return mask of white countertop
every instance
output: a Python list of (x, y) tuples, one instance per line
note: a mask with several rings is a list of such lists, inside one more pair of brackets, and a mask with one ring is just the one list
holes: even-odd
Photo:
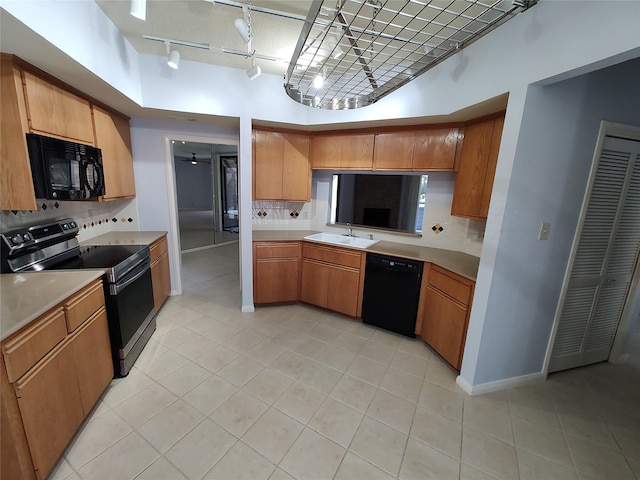
[(34, 272), (13, 274), (0, 274), (0, 340), (3, 340), (65, 300), (70, 296), (103, 275), (103, 270), (69, 270), (61, 271)]
[(168, 233), (165, 231), (114, 231), (91, 238), (82, 242), (82, 245), (90, 246), (93, 245), (148, 245), (159, 239)]

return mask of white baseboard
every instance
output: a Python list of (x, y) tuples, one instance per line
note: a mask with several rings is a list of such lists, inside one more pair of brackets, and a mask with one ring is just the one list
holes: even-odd
[(542, 372), (531, 374), (476, 385), (472, 385), (459, 375), (456, 379), (456, 383), (468, 394), (472, 396), (485, 394), (512, 388), (544, 382), (546, 379), (546, 375)]
[(243, 305), (241, 308), (241, 312), (246, 313), (251, 313), (255, 312), (255, 308), (253, 304), (249, 304), (251, 305)]
[(629, 353), (627, 353), (619, 355), (617, 359), (609, 359), (609, 362), (619, 364), (623, 363), (627, 363), (629, 362), (631, 357)]

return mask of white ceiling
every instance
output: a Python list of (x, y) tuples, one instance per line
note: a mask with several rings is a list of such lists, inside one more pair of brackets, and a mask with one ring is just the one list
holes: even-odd
[[(219, 53), (215, 47), (241, 52), (247, 52), (247, 47), (234, 27), (234, 20), (243, 17), (242, 8), (227, 4), (242, 4), (234, 1), (192, 0), (147, 0), (146, 22), (130, 15), (130, 1), (95, 0), (100, 7), (138, 52), (162, 56), (166, 54), (166, 47), (162, 42), (143, 39), (143, 35), (212, 46), (213, 51), (179, 45), (171, 47), (179, 51), (182, 59), (248, 70), (252, 66), (251, 60), (235, 54)], [(288, 62), (291, 58), (304, 22), (300, 20), (261, 12), (254, 9), (262, 7), (288, 15), (306, 17), (312, 0), (252, 0), (251, 5), (251, 29), (253, 33), (252, 48), (258, 56), (262, 55), (282, 59)], [(288, 63), (274, 61), (257, 58), (256, 63), (266, 73), (284, 76)]]

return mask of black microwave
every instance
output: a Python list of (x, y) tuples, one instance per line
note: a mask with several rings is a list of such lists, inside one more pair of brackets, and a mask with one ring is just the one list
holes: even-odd
[(36, 198), (63, 200), (78, 200), (96, 198), (105, 195), (104, 178), (101, 150), (91, 146), (34, 134), (26, 134), (27, 143)]

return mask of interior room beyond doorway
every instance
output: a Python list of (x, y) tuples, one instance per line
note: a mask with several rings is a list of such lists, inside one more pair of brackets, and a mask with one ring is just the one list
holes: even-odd
[(172, 140), (173, 157), (174, 163), (181, 251), (186, 252), (209, 247), (238, 240), (237, 145), (205, 143), (179, 140)]

